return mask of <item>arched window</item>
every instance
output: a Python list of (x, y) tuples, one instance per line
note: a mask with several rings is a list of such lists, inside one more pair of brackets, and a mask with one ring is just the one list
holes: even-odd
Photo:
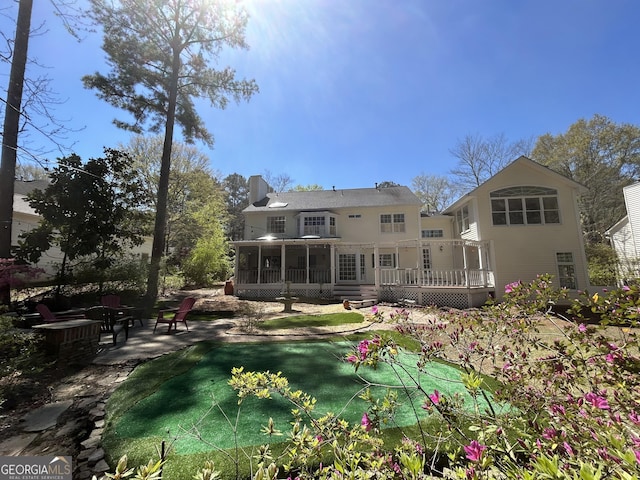
[(531, 186), (517, 186), (496, 190), (490, 193), (493, 225), (531, 225), (554, 224), (560, 223), (560, 218), (557, 194), (557, 190), (551, 188)]

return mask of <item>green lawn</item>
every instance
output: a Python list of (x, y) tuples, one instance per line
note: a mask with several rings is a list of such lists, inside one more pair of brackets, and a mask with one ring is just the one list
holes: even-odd
[[(291, 406), (281, 399), (263, 400), (249, 399), (244, 402), (238, 415), (237, 397), (227, 383), (233, 366), (243, 366), (248, 370), (279, 372), (288, 378), (293, 388), (308, 392), (318, 398), (318, 415), (331, 411), (354, 423), (359, 423), (366, 406), (357, 396), (363, 387), (363, 380), (354, 373), (353, 366), (342, 360), (352, 345), (349, 341), (335, 342), (298, 342), (253, 344), (225, 344), (203, 343), (161, 358), (137, 368), (111, 398), (108, 404), (108, 420), (103, 442), (111, 461), (126, 453), (133, 464), (147, 463), (162, 440), (173, 441), (173, 452), (165, 472), (172, 478), (192, 478), (196, 468), (207, 458), (217, 458), (219, 464), (225, 462), (224, 455), (212, 453), (216, 449), (233, 450), (237, 443), (249, 450), (270, 440), (259, 432), (271, 416), (285, 435), (289, 428)], [(397, 385), (407, 381), (409, 373), (418, 379), (427, 392), (436, 389), (445, 394), (466, 393), (458, 381), (443, 383), (442, 378), (459, 379), (459, 371), (449, 366), (435, 363), (428, 366), (429, 376), (411, 369), (399, 379), (389, 367), (358, 371), (365, 379), (375, 383)], [(413, 406), (424, 416), (424, 412), (419, 407), (423, 401), (422, 396), (412, 392), (400, 398), (403, 404), (395, 420), (395, 427), (407, 427), (416, 423)], [(402, 352), (403, 358), (409, 364), (414, 363), (411, 352)], [(378, 387), (376, 394), (382, 396), (386, 390)], [(237, 417), (237, 435), (233, 431)]]
[(308, 328), (311, 327), (334, 326), (349, 324), (363, 323), (364, 317), (361, 313), (355, 312), (344, 312), (339, 313), (316, 315), (299, 315), (272, 319), (263, 321), (258, 324), (258, 328), (262, 330), (272, 330), (304, 327)]

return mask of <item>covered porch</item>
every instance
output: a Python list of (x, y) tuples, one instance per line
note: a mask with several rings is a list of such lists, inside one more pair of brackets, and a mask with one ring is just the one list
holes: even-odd
[[(408, 241), (391, 244), (346, 244), (337, 238), (301, 238), (236, 241), (235, 290), (239, 297), (274, 299), (287, 291), (298, 297), (326, 299), (340, 297), (341, 287), (345, 285), (367, 287), (367, 292), (374, 291), (378, 301), (394, 301), (408, 299), (420, 304), (451, 304), (444, 297), (451, 294), (457, 299), (454, 306), (474, 306), (481, 302), (474, 297), (482, 298), (482, 304), (495, 288), (489, 243), (464, 240), (429, 239)], [(461, 295), (469, 301), (461, 302)]]

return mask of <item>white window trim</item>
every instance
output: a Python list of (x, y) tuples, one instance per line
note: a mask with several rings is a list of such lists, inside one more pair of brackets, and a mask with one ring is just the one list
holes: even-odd
[[(576, 276), (576, 272), (575, 257), (573, 252), (556, 252), (555, 256), (556, 258), (556, 264), (558, 275), (558, 282), (561, 287), (571, 289), (578, 289), (578, 284)], [(561, 267), (571, 267), (573, 275), (571, 276), (561, 276)], [(570, 261), (561, 260), (559, 257), (561, 255), (570, 255), (571, 258)], [(574, 285), (568, 285), (566, 279), (571, 279), (573, 284)]]
[[(524, 226), (559, 225), (561, 222), (560, 205), (558, 193), (556, 189), (545, 187), (523, 186), (497, 190), (489, 193), (490, 199), (489, 203), (492, 221), (492, 225), (497, 227)], [(540, 216), (540, 222), (534, 223), (529, 223), (526, 202), (527, 199), (537, 199), (539, 210), (535, 210)], [(519, 199), (522, 210), (516, 210), (513, 212), (521, 212), (522, 216), (522, 223), (511, 223), (509, 200)], [(557, 209), (544, 209), (544, 198), (551, 198), (555, 199)], [(494, 200), (504, 200), (505, 210), (495, 211), (493, 203)], [(544, 214), (552, 212), (556, 212), (558, 222), (547, 222)], [(500, 214), (505, 216), (505, 223), (496, 223), (494, 215)], [(533, 213), (533, 209), (528, 211)]]

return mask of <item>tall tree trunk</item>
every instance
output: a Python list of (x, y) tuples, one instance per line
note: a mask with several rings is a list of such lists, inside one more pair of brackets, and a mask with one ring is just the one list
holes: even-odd
[[(2, 143), (2, 151), (0, 163), (0, 258), (11, 258), (11, 247), (13, 208), (14, 184), (18, 142), (18, 133), (20, 120), (22, 96), (25, 74), (33, 0), (20, 0), (16, 28), (14, 48), (5, 108)], [(10, 286), (9, 283), (0, 288), (0, 304), (6, 305), (10, 304)]]
[(181, 63), (179, 47), (174, 46), (174, 51), (168, 101), (168, 107), (165, 128), (165, 133), (159, 180), (152, 252), (146, 294), (145, 310), (149, 313), (157, 298), (159, 275), (162, 257), (164, 252), (167, 215), (167, 207), (173, 136), (179, 77)]

